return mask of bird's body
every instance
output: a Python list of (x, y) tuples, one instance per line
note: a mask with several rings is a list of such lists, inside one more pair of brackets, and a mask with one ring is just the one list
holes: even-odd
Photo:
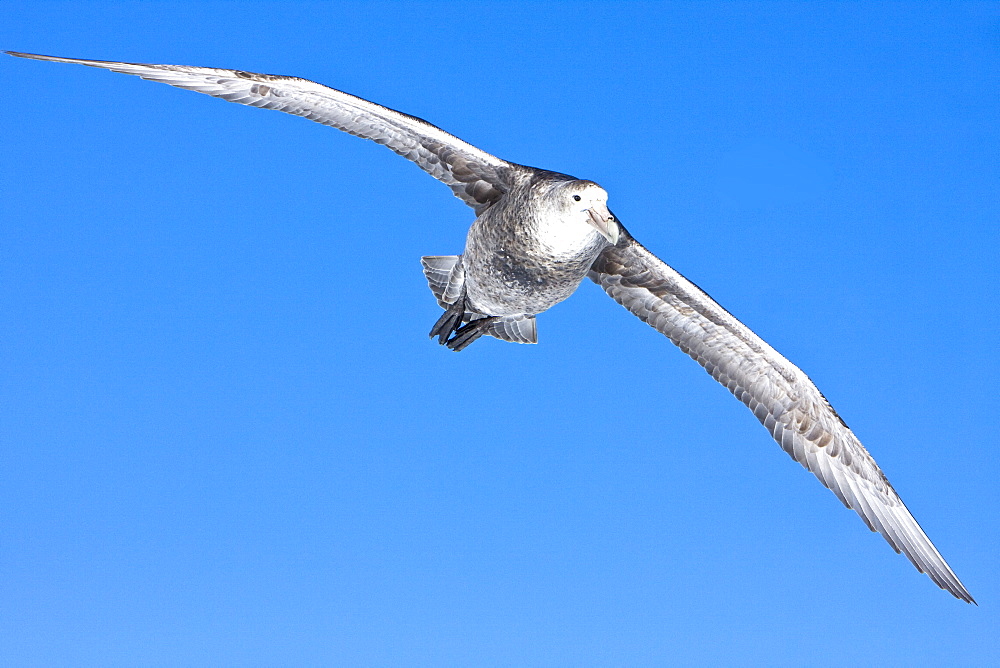
[(211, 68), (82, 60), (8, 52), (16, 56), (86, 65), (131, 74), (243, 104), (292, 113), (383, 144), (441, 181), (477, 212), (461, 255), (423, 257), (423, 270), (444, 313), (430, 333), (455, 351), (463, 349), (483, 334), (521, 343), (537, 342), (535, 316), (571, 295), (587, 275), (636, 316), (665, 335), (746, 405), (788, 454), (817, 477), (831, 491), (935, 583), (966, 602), (975, 602), (901, 501), (875, 461), (806, 375), (698, 288), (633, 239), (607, 209), (607, 193), (595, 183), (499, 159), (422, 120), (304, 79)]
[[(607, 193), (596, 184), (562, 174), (520, 167), (503, 198), (480, 214), (470, 227), (462, 256), (423, 257), (425, 272), (445, 313), (430, 333), (454, 350), (462, 350), (483, 334), (519, 343), (537, 343), (534, 316), (572, 295), (587, 275), (596, 257), (619, 237), (619, 225), (606, 206)], [(448, 271), (446, 294), (438, 294), (432, 272), (446, 267)]]
[(487, 315), (537, 315), (570, 296), (586, 276), (595, 258), (611, 242), (589, 225), (575, 224), (557, 204), (563, 199), (574, 200), (565, 191), (595, 184), (559, 174), (545, 173), (511, 189), (505, 198), (476, 218), (469, 230), (463, 255), (469, 304), (477, 312)]

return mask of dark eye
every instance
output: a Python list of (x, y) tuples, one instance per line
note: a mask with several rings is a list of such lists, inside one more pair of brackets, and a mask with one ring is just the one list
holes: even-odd
[(576, 201), (581, 201), (581, 196), (577, 195), (573, 195), (573, 199)]

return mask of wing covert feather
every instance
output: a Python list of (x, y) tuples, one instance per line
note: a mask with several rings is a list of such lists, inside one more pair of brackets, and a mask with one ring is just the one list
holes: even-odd
[(469, 144), (423, 120), (311, 81), (295, 77), (252, 73), (236, 70), (172, 65), (131, 63), (65, 58), (7, 51), (12, 56), (39, 60), (77, 64), (128, 74), (224, 99), (231, 102), (293, 114), (384, 145), (396, 153), (414, 162), (432, 176), (447, 184), (457, 196), (476, 210), (477, 215), (502, 196), (514, 178), (527, 168), (504, 161)]
[(625, 232), (617, 245), (606, 249), (594, 263), (589, 275), (616, 301), (671, 340), (749, 408), (783, 449), (795, 460), (811, 472), (848, 507), (856, 511), (869, 528), (882, 534), (896, 552), (903, 552), (919, 571), (927, 574), (939, 586), (965, 602), (975, 602), (904, 505), (876, 462), (809, 378), (697, 287), (638, 243)]

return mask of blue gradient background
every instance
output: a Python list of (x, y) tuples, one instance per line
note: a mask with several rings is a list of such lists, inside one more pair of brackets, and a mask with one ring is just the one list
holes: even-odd
[(473, 213), (421, 171), (381, 147), (299, 119), (81, 67), (0, 58), (0, 663), (7, 665), (195, 666), (983, 665), (1000, 663), (997, 348), (1000, 6), (994, 3), (897, 4), (310, 4), (36, 3), (0, 3), (0, 48), (89, 58), (217, 66), (306, 77), (420, 116), (501, 157), (597, 180), (632, 233), (809, 373), (871, 451), (981, 607), (963, 605), (935, 587), (776, 446), (750, 413), (691, 360), (590, 285), (540, 318), (540, 346), (519, 346), (486, 340), (454, 355), (426, 339), (438, 311), (419, 271), (420, 255), (459, 253)]

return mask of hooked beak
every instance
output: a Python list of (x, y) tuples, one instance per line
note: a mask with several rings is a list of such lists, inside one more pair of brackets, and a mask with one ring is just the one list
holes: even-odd
[(603, 236), (613, 245), (617, 244), (619, 237), (619, 227), (615, 218), (605, 204), (596, 204), (587, 211), (590, 219), (588, 222)]

